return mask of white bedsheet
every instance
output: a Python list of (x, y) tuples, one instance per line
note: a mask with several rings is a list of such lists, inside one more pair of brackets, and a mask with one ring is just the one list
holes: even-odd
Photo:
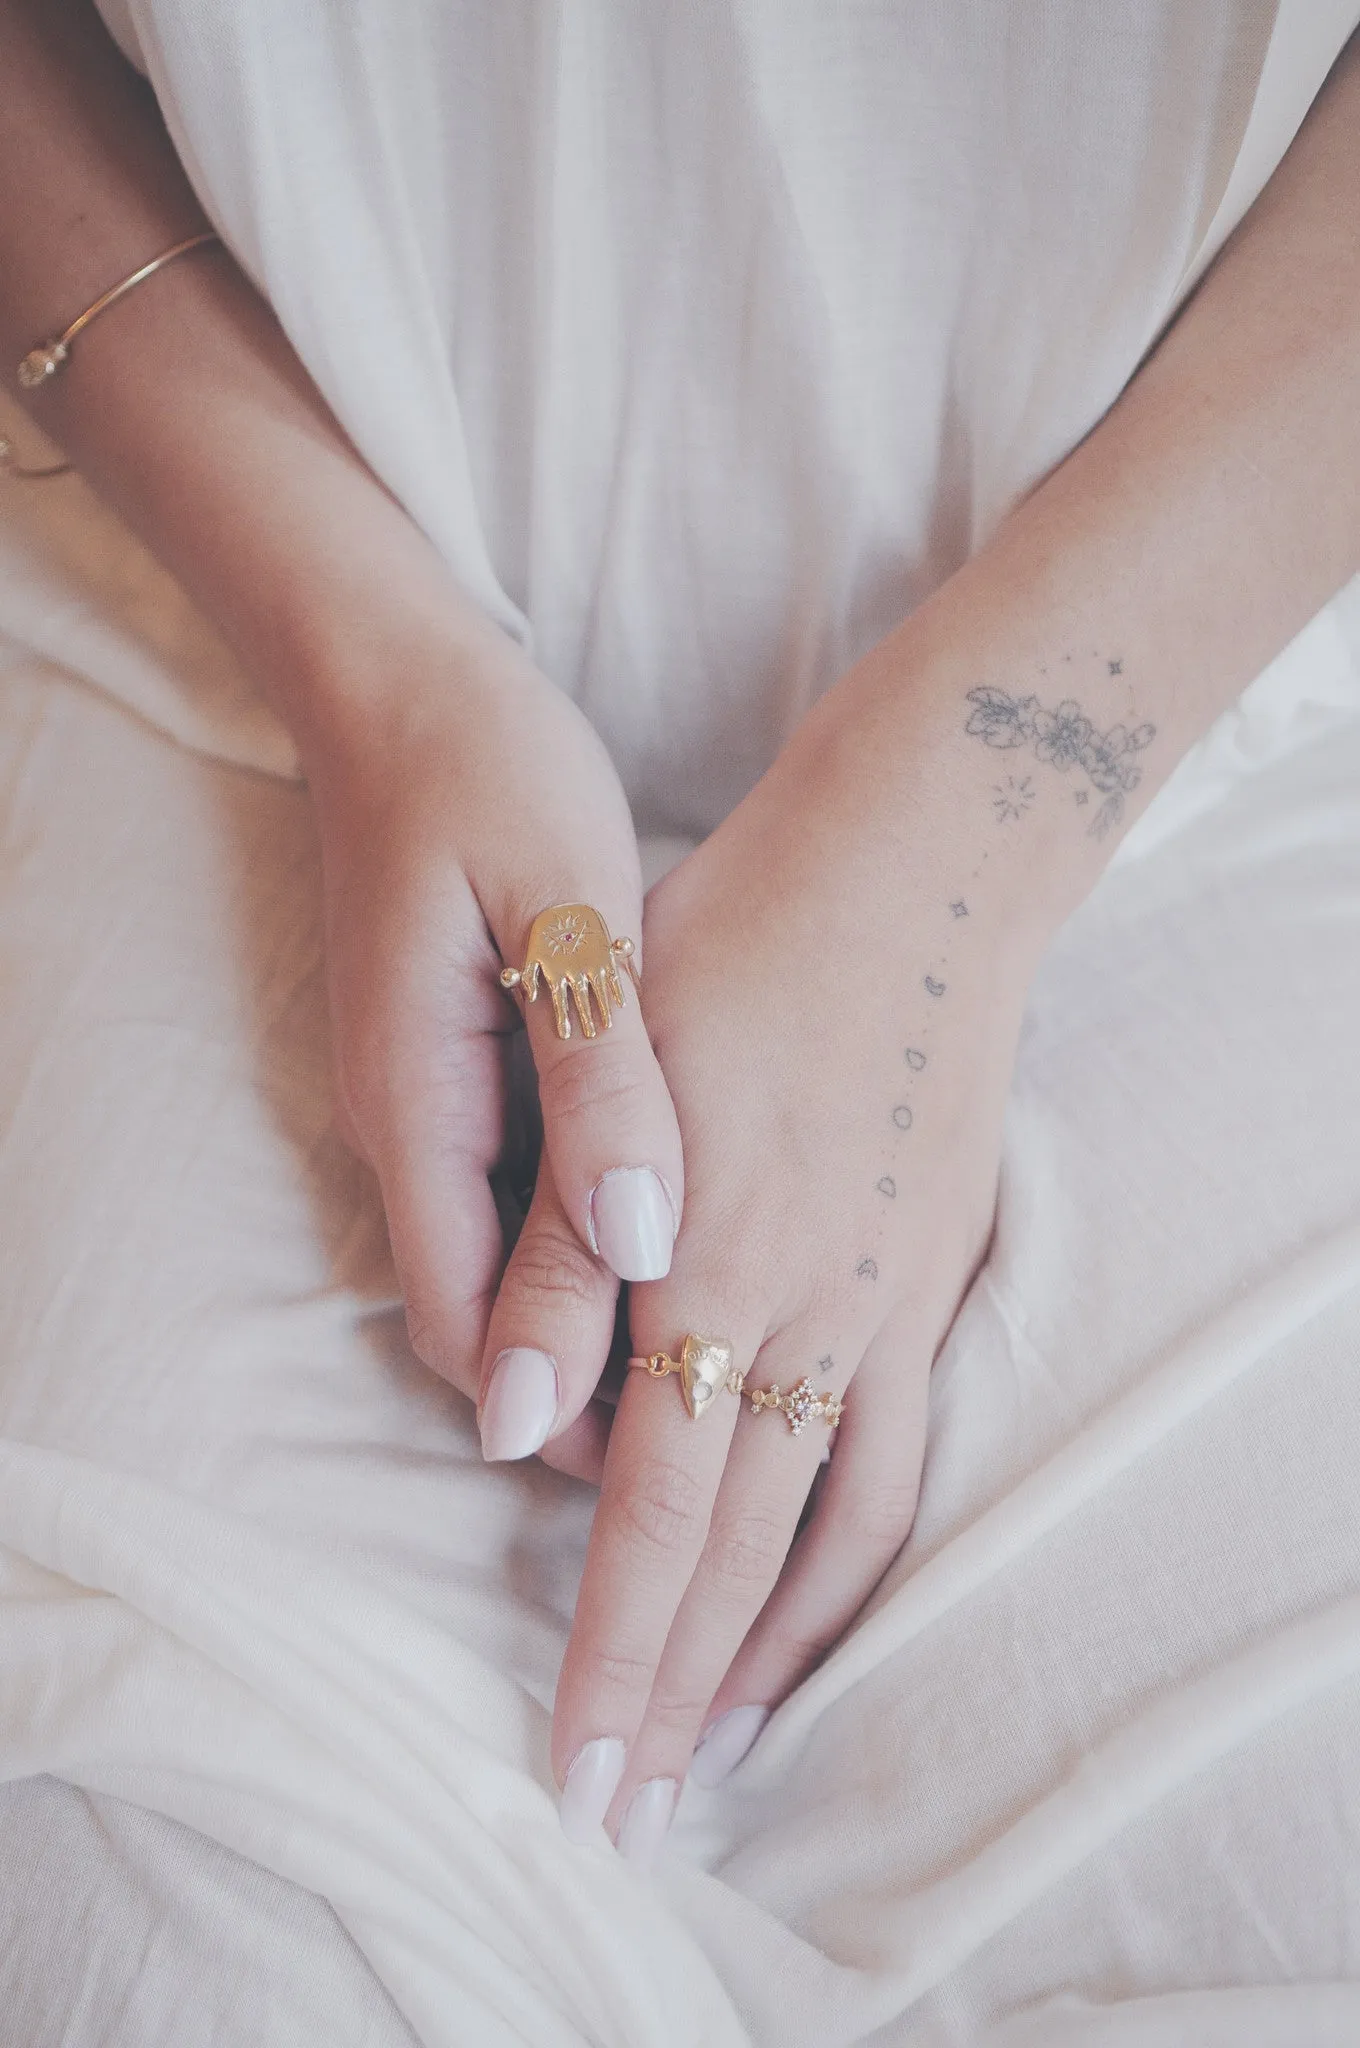
[(0, 2042), (10, 2048), (259, 2048), (419, 2048), (415, 2038), (323, 1900), (164, 1816), (106, 1795), (88, 1794), (52, 1777), (35, 1777), (0, 1786)]

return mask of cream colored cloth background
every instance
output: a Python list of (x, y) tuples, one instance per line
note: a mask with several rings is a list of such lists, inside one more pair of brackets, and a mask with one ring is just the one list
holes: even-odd
[[(591, 1510), (588, 1493), (539, 1469), (483, 1468), (469, 1412), (407, 1355), (374, 1184), (337, 1141), (327, 1086), (313, 835), (287, 744), (182, 599), (73, 480), (5, 498), (0, 536), (0, 1633), (2, 1820), (4, 2048), (236, 2048), (239, 2042), (542, 2044), (1128, 2048), (1349, 2043), (1360, 2037), (1360, 1533), (1355, 1506), (1360, 1336), (1360, 588), (1328, 608), (1181, 770), (1046, 961), (1031, 1003), (1008, 1125), (996, 1245), (937, 1366), (923, 1505), (910, 1544), (847, 1643), (781, 1711), (729, 1787), (687, 1794), (657, 1887), (560, 1838), (546, 1765), (546, 1718)], [(1191, 20), (1220, 50), (1191, 177), (1151, 164), (1109, 276), (1151, 251), (1125, 298), (1081, 268), (1112, 228), (1108, 210), (1061, 269), (1073, 354), (1044, 383), (1060, 302), (982, 299), (972, 400), (921, 399), (958, 433), (937, 473), (916, 460), (886, 511), (880, 486), (918, 428), (897, 418), (881, 473), (864, 469), (875, 437), (791, 436), (787, 424), (858, 389), (833, 351), (746, 414), (779, 305), (808, 305), (846, 343), (828, 285), (785, 267), (816, 241), (792, 125), (759, 101), (799, 234), (751, 239), (772, 187), (734, 177), (732, 272), (779, 283), (754, 309), (748, 380), (709, 379), (725, 414), (794, 466), (752, 466), (734, 503), (692, 442), (711, 401), (703, 382), (676, 446), (645, 379), (605, 421), (610, 485), (549, 436), (518, 469), (453, 462), (478, 327), (431, 328), (411, 291), (432, 260), (418, 220), (366, 313), (336, 299), (330, 250), (297, 260), (318, 192), (348, 233), (409, 202), (401, 149), (433, 148), (402, 27), (491, 29), (492, 10), (276, 10), (138, 9), (143, 48), (217, 214), (277, 295), (310, 368), (459, 569), (609, 732), (647, 830), (704, 830), (843, 654), (936, 578), (1113, 394), (1216, 234), (1244, 161), (1267, 176), (1354, 14), (1322, 8), (1133, 10), (1110, 48), (1173, 91)], [(467, 60), (461, 106), (555, 80), (559, 112), (593, 75), (571, 35), (626, 20), (621, 10), (560, 8), (493, 17), (554, 33), (550, 70)], [(728, 50), (717, 13), (636, 10), (670, 50), (674, 147)], [(993, 91), (1018, 89), (1051, 43), (1113, 119), (1091, 12), (1035, 8)], [(446, 392), (421, 453), (414, 427), (435, 386), (371, 379), (371, 352), (397, 342)], [(773, 91), (834, 12), (793, 8), (757, 75)], [(591, 154), (576, 126), (531, 189), (558, 221)], [(858, 9), (868, 70), (876, 31), (981, 20), (976, 9)], [(323, 109), (373, 112), (363, 191)], [(571, 382), (551, 348), (532, 418), (563, 428)], [(848, 322), (863, 366), (907, 299)], [(73, 1925), (127, 1931), (121, 1952), (74, 1953)], [(473, 439), (514, 413), (479, 385)], [(552, 502), (579, 481), (595, 523)], [(1110, 389), (1069, 385), (1092, 355)], [(377, 97), (336, 89), (350, 61)], [(646, 363), (665, 337), (623, 329)], [(692, 559), (660, 545), (694, 523)]]

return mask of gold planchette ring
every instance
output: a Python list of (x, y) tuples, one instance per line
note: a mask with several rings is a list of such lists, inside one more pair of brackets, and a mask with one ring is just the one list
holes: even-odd
[(839, 1397), (828, 1392), (819, 1392), (809, 1378), (805, 1377), (786, 1394), (782, 1394), (777, 1384), (767, 1389), (750, 1389), (747, 1396), (754, 1412), (769, 1408), (783, 1412), (794, 1435), (798, 1435), (808, 1422), (820, 1418), (825, 1420), (832, 1429), (838, 1427), (846, 1405)]
[(639, 1368), (658, 1378), (671, 1374), (679, 1375), (683, 1394), (690, 1416), (698, 1420), (711, 1408), (718, 1393), (726, 1389), (741, 1397), (745, 1375), (734, 1368), (734, 1348), (729, 1342), (686, 1334), (678, 1361), (661, 1352), (647, 1356), (634, 1356), (628, 1360), (629, 1368)]
[(634, 963), (634, 942), (627, 937), (612, 940), (602, 915), (588, 904), (559, 904), (540, 912), (530, 928), (523, 968), (503, 968), (499, 980), (506, 993), (518, 992), (528, 1004), (536, 1000), (542, 982), (551, 996), (558, 1037), (566, 1041), (572, 1034), (573, 1005), (582, 1035), (589, 1040), (597, 1036), (595, 1009), (605, 1030), (612, 1025), (611, 1003), (622, 1009), (626, 1000), (618, 963), (624, 963), (636, 987), (639, 978)]

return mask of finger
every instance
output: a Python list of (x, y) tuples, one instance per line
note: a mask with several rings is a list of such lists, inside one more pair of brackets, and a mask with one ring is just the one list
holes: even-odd
[(549, 1160), (542, 1160), (528, 1214), (503, 1272), (487, 1332), (478, 1411), (484, 1457), (491, 1461), (529, 1456), (580, 1416), (594, 1392), (610, 1350), (619, 1283), (582, 1244), (563, 1211)]
[(747, 1381), (753, 1389), (779, 1391), (788, 1400), (801, 1388), (792, 1417), (780, 1408), (743, 1406), (702, 1551), (674, 1619), (646, 1708), (606, 1825), (617, 1822), (619, 1846), (630, 1859), (645, 1866), (659, 1850), (667, 1818), (717, 1687), (784, 1568), (802, 1511), (832, 1433), (821, 1407), (842, 1393), (850, 1376), (843, 1366), (821, 1376), (814, 1363), (828, 1348), (805, 1325), (788, 1329), (761, 1349)]
[(598, 1489), (602, 1483), (604, 1462), (618, 1401), (627, 1373), (627, 1362), (631, 1348), (628, 1324), (628, 1290), (620, 1287), (612, 1341), (603, 1374), (590, 1401), (577, 1419), (561, 1428), (544, 1446), (541, 1455), (545, 1463)]
[(602, 1482), (604, 1464), (614, 1413), (614, 1406), (593, 1399), (578, 1418), (545, 1443), (540, 1454), (543, 1462), (566, 1476), (578, 1479), (598, 1489)]
[(816, 1667), (849, 1627), (905, 1543), (915, 1517), (926, 1437), (930, 1356), (921, 1347), (919, 1331), (897, 1325), (876, 1337), (855, 1380), (811, 1517), (794, 1546), (778, 1584), (730, 1664), (709, 1705), (690, 1774), (700, 1786), (718, 1785), (749, 1751), (771, 1710)]
[(468, 883), (456, 872), (439, 874), (434, 888), (412, 893), (399, 875), (387, 891), (397, 914), (376, 911), (370, 898), (329, 876), (326, 936), (337, 1110), (341, 1122), (379, 1178), (394, 1259), (406, 1303), (408, 1333), (417, 1356), (469, 1396), (476, 1392), (485, 1332), (504, 1251), (500, 1219), (488, 1177), (503, 1147), (510, 1038), (514, 1035), (495, 981), (495, 954)]
[(488, 1174), (496, 1154), (504, 1086), (504, 1039), (482, 1032), (459, 1043), (456, 1074), (445, 1071), (434, 1084), (393, 1091), (390, 1117), (368, 1148), (379, 1176), (393, 1254), (405, 1302), (409, 1338), (417, 1357), (469, 1396), (476, 1394), (485, 1336), (503, 1256), (501, 1222)]
[[(670, 1094), (650, 1044), (637, 991), (609, 949), (609, 936), (630, 937), (640, 928), (641, 892), (622, 885), (600, 899), (602, 916), (585, 904), (565, 905), (548, 920), (514, 932), (514, 943), (544, 953), (544, 964), (523, 976), (524, 1012), (537, 1071), (546, 1148), (564, 1211), (583, 1242), (623, 1281), (656, 1281), (668, 1273), (683, 1200), (683, 1168), (680, 1136)], [(580, 953), (580, 967), (570, 967), (570, 947)]]
[[(641, 1723), (670, 1626), (702, 1550), (739, 1406), (731, 1392), (718, 1392), (698, 1420), (691, 1417), (675, 1375), (655, 1379), (637, 1368), (628, 1371), (613, 1423), (572, 1633), (559, 1679), (553, 1729), (553, 1765), (563, 1789), (562, 1826), (574, 1841), (594, 1838), (623, 1772), (630, 1743)], [(755, 1333), (736, 1330), (734, 1348), (737, 1362), (755, 1350)]]

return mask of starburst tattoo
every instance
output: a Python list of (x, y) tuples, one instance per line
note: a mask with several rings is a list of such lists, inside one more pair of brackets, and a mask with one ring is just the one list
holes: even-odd
[(1035, 800), (1035, 793), (1031, 776), (1020, 778), (1008, 775), (1004, 784), (993, 784), (993, 809), (998, 821), (1004, 823), (1020, 819), (1032, 806)]

